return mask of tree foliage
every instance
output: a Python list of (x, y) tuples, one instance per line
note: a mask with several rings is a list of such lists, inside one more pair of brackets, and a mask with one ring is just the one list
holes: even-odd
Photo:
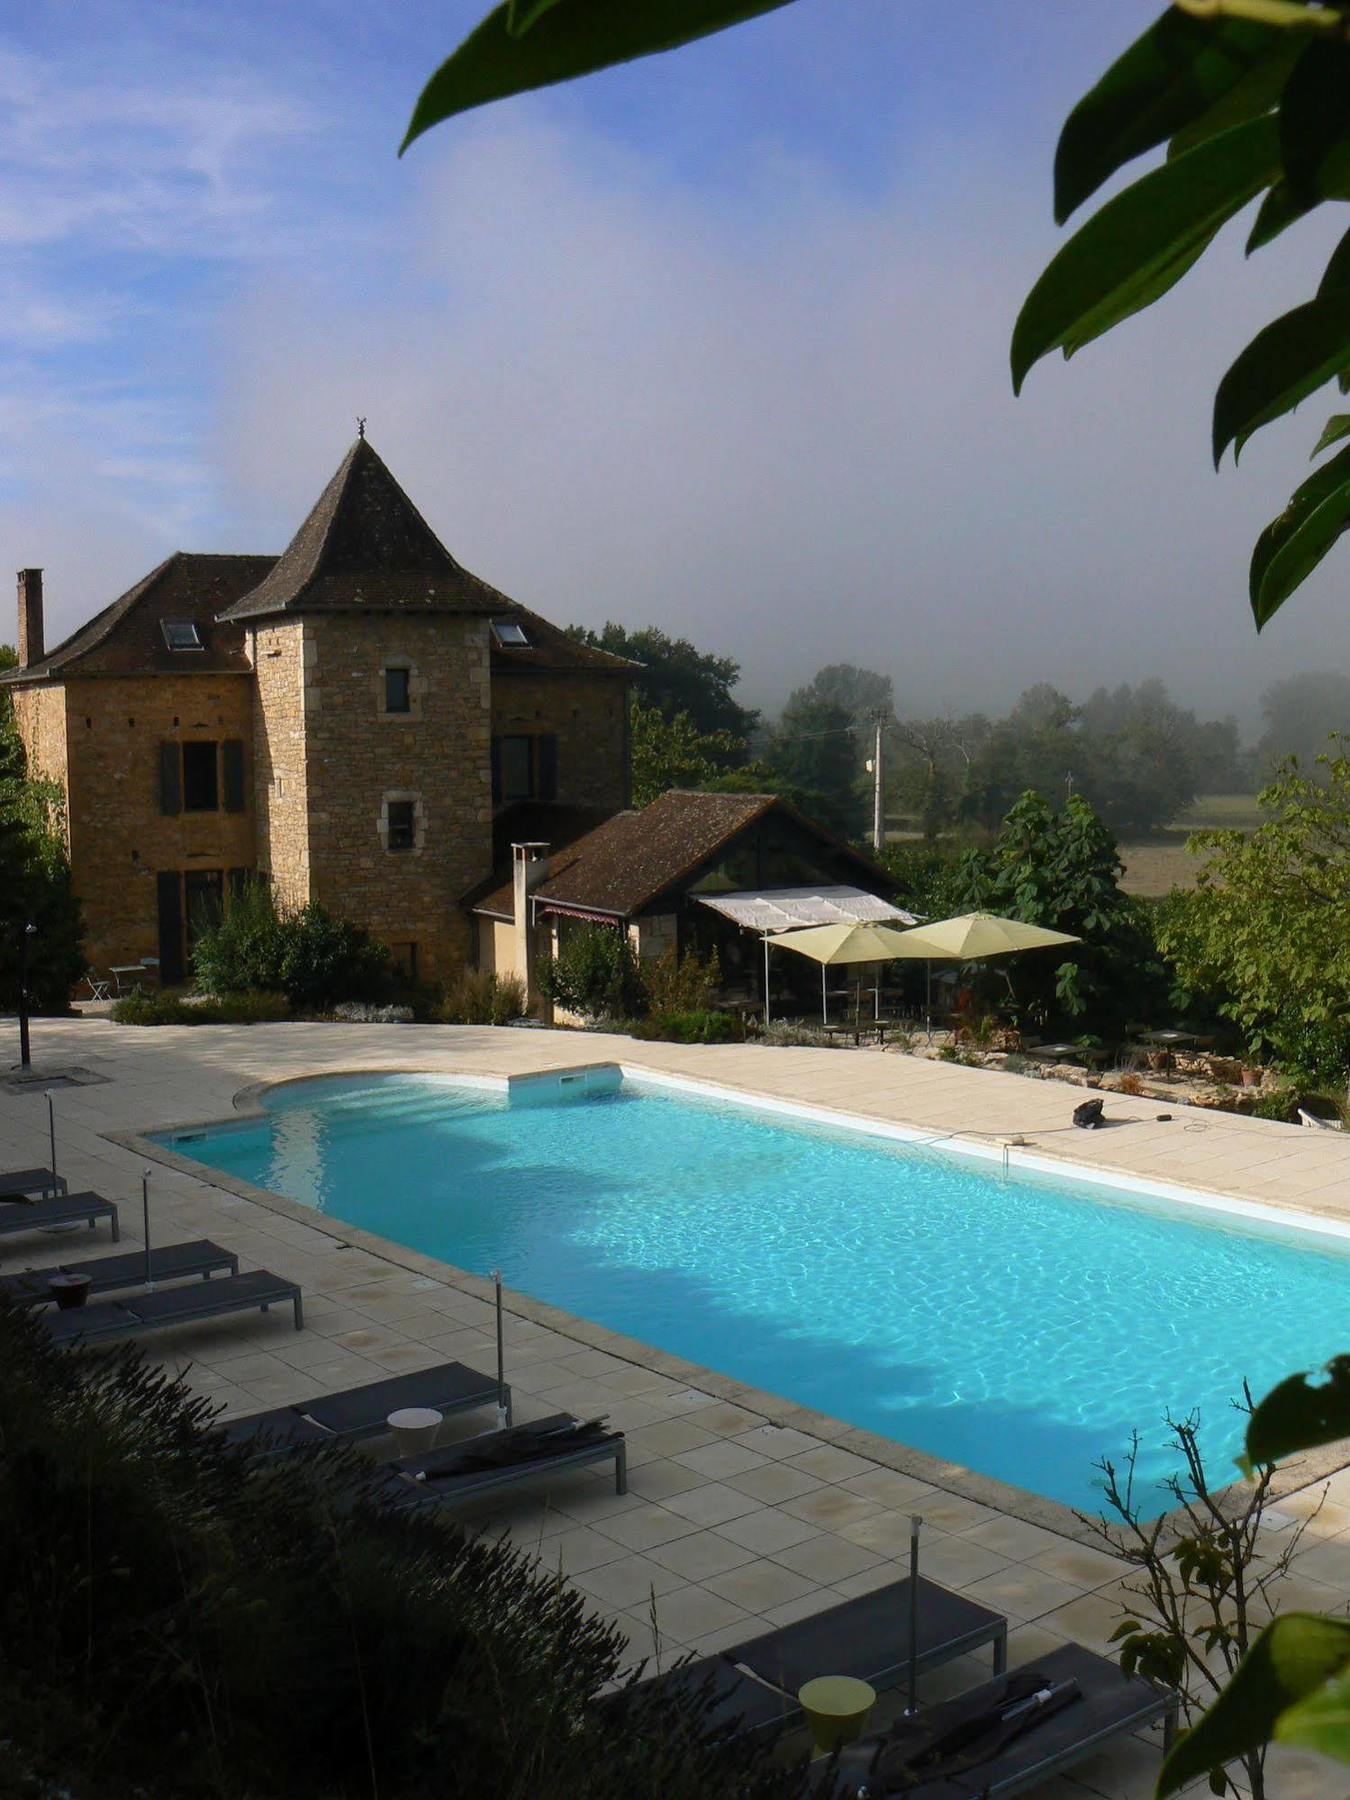
[[(669, 724), (684, 714), (695, 732), (708, 737), (724, 732), (729, 740), (746, 740), (758, 725), (758, 712), (742, 707), (731, 695), (740, 678), (740, 665), (733, 659), (702, 651), (686, 638), (672, 638), (659, 628), (647, 627), (632, 631), (610, 620), (599, 632), (578, 626), (569, 627), (568, 636), (636, 663), (633, 684), (634, 696), (644, 707), (657, 711)], [(733, 766), (734, 759), (745, 760), (746, 743), (740, 742), (721, 766)]]
[(639, 808), (671, 789), (703, 789), (741, 760), (745, 744), (725, 731), (701, 732), (685, 711), (668, 718), (659, 709), (634, 698), (630, 718), (630, 755), (632, 802)]
[(865, 816), (853, 714), (834, 700), (820, 697), (808, 687), (795, 690), (788, 698), (764, 757), (791, 785), (810, 794), (820, 821), (844, 837), (853, 837), (861, 830)]
[(222, 916), (201, 932), (194, 950), (194, 974), (201, 991), (218, 996), (254, 991), (284, 993), (297, 1009), (322, 1009), (341, 1001), (374, 998), (381, 989), (387, 970), (387, 951), (361, 927), (333, 915), (315, 901), (297, 909), (279, 906), (267, 881), (253, 878), (232, 896)]
[(1266, 776), (1273, 774), (1288, 756), (1297, 756), (1311, 775), (1318, 771), (1317, 758), (1328, 749), (1328, 738), (1334, 733), (1350, 733), (1350, 677), (1331, 669), (1300, 672), (1273, 682), (1261, 693), (1260, 702), (1265, 728), (1256, 750), (1257, 762)]
[(1254, 832), (1209, 831), (1191, 837), (1190, 848), (1209, 857), (1186, 904), (1170, 912), (1162, 929), (1164, 946), (1188, 986), (1222, 990), (1221, 1010), (1242, 1030), (1254, 1053), (1270, 1052), (1290, 1067), (1325, 1076), (1343, 1076), (1350, 1065), (1350, 793), (1350, 756), (1339, 750), (1318, 760), (1322, 780), (1314, 779), (1292, 759), (1259, 798), (1265, 820)]
[[(14, 1011), (18, 1002), (26, 927), (31, 923), (36, 929), (28, 938), (28, 991), (30, 1007), (36, 1011), (64, 1012), (86, 966), (81, 944), (82, 918), (72, 886), (65, 838), (62, 793), (58, 784), (31, 778), (8, 692), (0, 688), (0, 909), (0, 1009)], [(0, 668), (12, 667), (17, 660), (10, 646), (0, 646)]]
[(621, 928), (582, 923), (564, 929), (556, 958), (540, 961), (539, 987), (553, 1003), (592, 1022), (607, 1017), (622, 1019), (642, 1016), (648, 1010), (648, 998), (640, 964), (625, 932)]

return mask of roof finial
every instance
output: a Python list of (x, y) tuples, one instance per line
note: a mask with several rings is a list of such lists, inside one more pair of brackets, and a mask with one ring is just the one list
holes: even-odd
[(358, 436), (359, 440), (364, 441), (365, 437), (366, 420), (365, 416), (358, 416), (357, 420)]

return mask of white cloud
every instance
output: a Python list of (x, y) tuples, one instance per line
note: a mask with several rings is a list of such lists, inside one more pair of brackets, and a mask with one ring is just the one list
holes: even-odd
[[(902, 705), (1001, 705), (1022, 683), (1049, 678), (1073, 689), (1160, 673), (1216, 710), (1241, 707), (1275, 674), (1343, 647), (1332, 575), (1309, 589), (1257, 647), (1242, 598), (1247, 545), (1299, 476), (1307, 420), (1218, 480), (1205, 465), (1208, 398), (1226, 361), (1280, 302), (1267, 272), (1224, 249), (1175, 296), (1071, 365), (1036, 370), (1021, 402), (1009, 393), (1006, 346), (1018, 303), (1049, 249), (1047, 182), (982, 165), (980, 144), (944, 145), (877, 195), (844, 194), (813, 168), (779, 158), (733, 180), (714, 206), (597, 141), (547, 128), (520, 112), (461, 130), (411, 195), (401, 247), (360, 297), (332, 265), (300, 283), (260, 282), (234, 325), (222, 446), (241, 512), (268, 519), (276, 539), (300, 518), (365, 413), (372, 438), (457, 554), (488, 578), (559, 620), (654, 622), (742, 658), (754, 697), (771, 700), (822, 662), (850, 658), (892, 671)], [(1289, 302), (1312, 278), (1285, 262)]]

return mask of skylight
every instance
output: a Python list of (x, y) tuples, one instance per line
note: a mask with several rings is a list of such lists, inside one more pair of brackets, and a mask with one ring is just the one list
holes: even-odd
[(529, 646), (530, 640), (522, 625), (515, 618), (497, 618), (492, 621), (492, 632), (499, 646)]
[(199, 651), (205, 649), (196, 622), (189, 620), (167, 620), (161, 620), (161, 629), (167, 648), (171, 651)]

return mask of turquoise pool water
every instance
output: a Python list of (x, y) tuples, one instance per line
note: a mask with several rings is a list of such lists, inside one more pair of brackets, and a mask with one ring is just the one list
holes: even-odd
[(1230, 1403), (1246, 1377), (1255, 1392), (1344, 1348), (1350, 1259), (1333, 1240), (1283, 1232), (1101, 1187), (1025, 1174), (854, 1133), (632, 1085), (494, 1094), (423, 1076), (312, 1082), (274, 1092), (264, 1121), (174, 1143), (180, 1153), (471, 1272), (501, 1268), (510, 1287), (722, 1373), (1044, 1496), (1095, 1511), (1098, 1459), (1122, 1459), (1134, 1428), (1142, 1434), (1141, 1475), (1153, 1485), (1173, 1468), (1162, 1415), (1200, 1409), (1211, 1470), (1225, 1480), (1242, 1433)]

